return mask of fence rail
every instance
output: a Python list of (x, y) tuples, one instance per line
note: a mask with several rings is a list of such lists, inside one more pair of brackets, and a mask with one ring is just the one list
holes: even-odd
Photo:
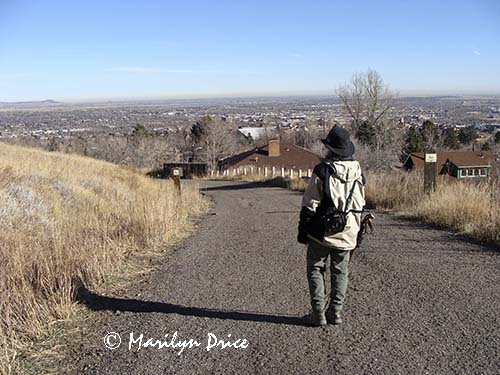
[(287, 177), (292, 179), (296, 178), (311, 177), (312, 173), (312, 169), (284, 168), (285, 167), (278, 168), (274, 166), (268, 167), (241, 166), (239, 167), (229, 168), (221, 170), (210, 170), (208, 173), (209, 176), (214, 177), (224, 177), (254, 175), (273, 178), (276, 177), (281, 177), (285, 178)]

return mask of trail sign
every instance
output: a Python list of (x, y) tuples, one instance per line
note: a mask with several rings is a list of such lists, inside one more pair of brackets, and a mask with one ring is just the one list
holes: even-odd
[(437, 153), (425, 153), (424, 174), (424, 189), (425, 193), (430, 193), (436, 191), (437, 177)]
[(429, 153), (425, 154), (425, 162), (428, 163), (436, 163), (437, 161), (437, 154), (435, 153)]

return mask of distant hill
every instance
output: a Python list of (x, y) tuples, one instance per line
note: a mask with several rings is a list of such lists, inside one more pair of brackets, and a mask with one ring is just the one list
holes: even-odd
[(36, 101), (32, 101), (12, 102), (0, 102), (0, 106), (8, 107), (11, 106), (44, 106), (59, 105), (64, 103), (60, 102), (51, 99), (47, 99), (47, 100)]

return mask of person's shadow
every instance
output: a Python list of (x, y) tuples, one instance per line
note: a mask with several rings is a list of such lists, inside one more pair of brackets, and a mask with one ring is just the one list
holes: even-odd
[(279, 324), (283, 324), (299, 326), (307, 325), (303, 317), (284, 316), (255, 312), (218, 310), (185, 306), (161, 302), (154, 302), (132, 299), (119, 298), (102, 296), (84, 288), (79, 292), (78, 301), (94, 311), (106, 310), (110, 311), (131, 312), (152, 312), (168, 314), (175, 314), (187, 316), (201, 317), (230, 320), (261, 322)]

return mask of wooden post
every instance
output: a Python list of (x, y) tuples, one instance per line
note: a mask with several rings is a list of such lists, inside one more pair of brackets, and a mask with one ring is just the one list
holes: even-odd
[(174, 176), (174, 184), (176, 188), (179, 193), (181, 192), (180, 177), (181, 176)]
[(424, 190), (426, 194), (430, 194), (436, 190), (437, 178), (437, 153), (425, 153), (424, 174)]
[(172, 170), (174, 185), (178, 193), (180, 194), (181, 192), (180, 177), (182, 173), (182, 170), (179, 168), (175, 168)]

